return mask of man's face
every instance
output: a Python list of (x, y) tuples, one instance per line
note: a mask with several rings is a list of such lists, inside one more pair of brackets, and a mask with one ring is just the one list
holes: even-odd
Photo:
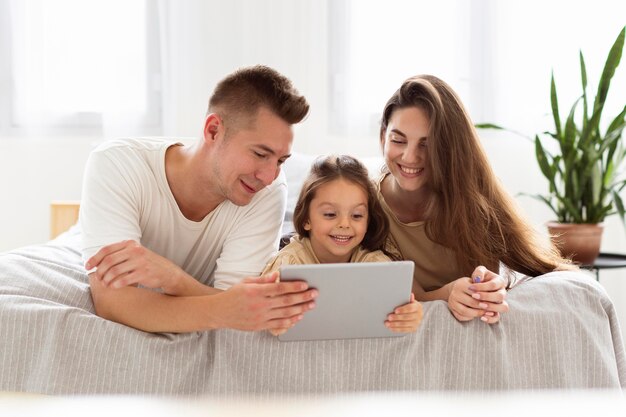
[(282, 163), (289, 157), (293, 138), (292, 126), (267, 109), (260, 108), (253, 123), (249, 126), (228, 131), (216, 139), (215, 150), (211, 163), (213, 168), (211, 181), (215, 187), (215, 191), (222, 197), (239, 206), (248, 205), (255, 194), (273, 182), (279, 174)]

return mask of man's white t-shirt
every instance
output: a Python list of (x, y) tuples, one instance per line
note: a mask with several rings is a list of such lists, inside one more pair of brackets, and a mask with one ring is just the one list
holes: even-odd
[(80, 223), (82, 234), (82, 254), (85, 261), (106, 245), (125, 240), (135, 240), (152, 251), (172, 261), (201, 282), (219, 289), (226, 289), (249, 276), (258, 276), (272, 254), (276, 252), (286, 204), (286, 182), (283, 174), (273, 183), (257, 193), (247, 206), (237, 206), (226, 199), (200, 222), (191, 221), (183, 216), (168, 185), (165, 172), (165, 153), (168, 147), (179, 145), (176, 141), (166, 141), (159, 139), (137, 138), (108, 141), (92, 152), (87, 163), (81, 200)]

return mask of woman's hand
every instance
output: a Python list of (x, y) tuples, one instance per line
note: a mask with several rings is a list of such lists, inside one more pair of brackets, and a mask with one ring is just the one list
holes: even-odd
[(393, 313), (389, 314), (385, 323), (385, 324), (391, 331), (403, 333), (415, 332), (421, 323), (423, 316), (423, 309), (421, 303), (417, 302), (413, 293), (412, 292), (410, 302), (395, 309)]
[(478, 317), (483, 321), (489, 324), (495, 323), (499, 321), (501, 313), (508, 311), (509, 307), (505, 300), (506, 296), (506, 281), (500, 276), (491, 271), (487, 270), (484, 266), (479, 266), (474, 271), (471, 278), (460, 278), (450, 284), (451, 286), (450, 294), (448, 298), (448, 306), (455, 318), (460, 321), (468, 321)]

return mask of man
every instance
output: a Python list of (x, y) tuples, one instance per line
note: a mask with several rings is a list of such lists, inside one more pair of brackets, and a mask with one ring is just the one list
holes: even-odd
[(129, 139), (107, 142), (93, 152), (87, 163), (80, 216), (83, 239), (82, 249), (96, 311), (102, 317), (149, 332), (185, 332), (224, 328), (254, 330), (290, 327), (302, 318), (302, 314), (313, 307), (317, 293), (302, 282), (276, 283), (276, 275), (257, 278), (269, 256), (276, 250), (286, 199), (286, 184), (282, 178), (278, 180), (281, 164), (288, 158), (293, 138), (292, 125), (301, 121), (307, 114), (309, 107), (304, 97), (299, 95), (287, 78), (267, 67), (256, 66), (236, 71), (218, 84), (210, 100), (202, 138), (192, 146), (147, 139)]

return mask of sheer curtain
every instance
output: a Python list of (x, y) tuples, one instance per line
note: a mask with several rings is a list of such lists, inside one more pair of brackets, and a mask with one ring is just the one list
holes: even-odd
[(328, 72), (327, 68), (328, 18), (327, 0), (184, 0), (158, 0), (159, 7), (162, 79), (163, 91), (163, 134), (168, 135), (196, 136), (200, 134), (209, 96), (218, 81), (239, 67), (260, 64), (271, 66), (290, 78), (301, 93), (305, 95), (311, 104), (311, 111), (306, 123), (295, 126), (297, 139), (294, 145), (305, 147), (317, 140), (323, 140), (326, 135), (328, 92), (327, 86)]
[(59, 132), (63, 134), (74, 132), (106, 135), (136, 134), (159, 130), (159, 67), (157, 38), (150, 36), (156, 23), (149, 2), (142, 0), (96, 0), (92, 1), (70, 0), (8, 0), (8, 11), (10, 15), (10, 62), (11, 86), (10, 127), (21, 134)]
[(334, 15), (330, 48), (332, 66), (331, 127), (334, 133), (353, 136), (377, 135), (381, 111), (387, 99), (408, 76), (427, 73), (436, 75), (450, 83), (461, 95), (469, 98), (471, 90), (472, 64), (481, 65), (472, 61), (471, 45), (473, 35), (471, 23), (471, 2), (460, 0), (443, 0), (435, 2), (392, 0), (384, 2), (373, 0), (339, 0), (331, 3), (331, 11)]

